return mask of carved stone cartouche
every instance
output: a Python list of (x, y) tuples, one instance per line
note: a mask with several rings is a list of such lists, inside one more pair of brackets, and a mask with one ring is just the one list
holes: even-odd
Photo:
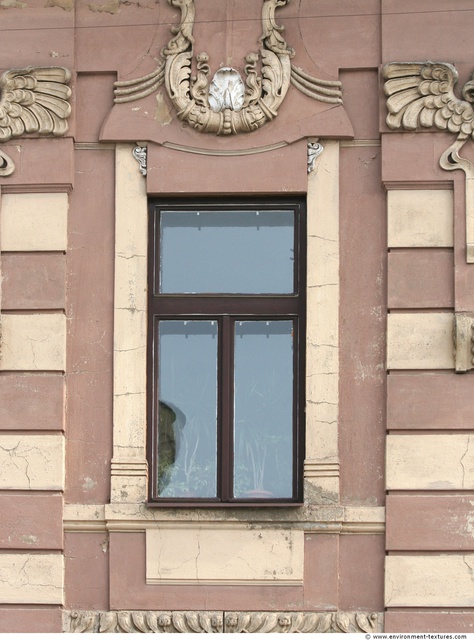
[[(162, 51), (160, 64), (154, 72), (132, 81), (120, 81), (115, 83), (115, 103), (131, 102), (151, 94), (164, 83), (168, 94), (180, 119), (199, 132), (223, 135), (246, 133), (257, 130), (275, 118), (291, 84), (313, 99), (334, 104), (342, 104), (341, 82), (335, 81), (320, 81), (290, 63), (295, 51), (288, 46), (283, 37), (284, 28), (277, 24), (275, 18), (276, 9), (287, 5), (291, 0), (263, 0), (262, 15), (262, 33), (259, 52), (246, 55), (245, 82), (234, 68), (224, 67), (216, 71), (210, 85), (207, 80), (210, 69), (208, 64), (209, 58), (205, 52), (196, 56), (197, 75), (193, 76), (194, 38), (192, 33), (195, 13), (194, 0), (167, 0), (170, 4), (181, 9), (181, 25), (172, 29), (174, 36)], [(259, 75), (256, 67), (260, 61)]]

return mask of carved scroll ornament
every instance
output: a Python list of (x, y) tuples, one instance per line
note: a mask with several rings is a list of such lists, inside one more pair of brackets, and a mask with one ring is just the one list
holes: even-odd
[(71, 611), (64, 614), (64, 631), (71, 633), (361, 633), (379, 633), (383, 631), (383, 613), (350, 612), (221, 612), (194, 611), (178, 612), (128, 611), (110, 612)]
[(177, 112), (178, 117), (200, 132), (225, 135), (250, 132), (260, 128), (275, 118), (291, 84), (312, 99), (333, 104), (342, 104), (341, 82), (337, 81), (325, 81), (314, 78), (292, 64), (291, 59), (294, 55), (294, 50), (288, 46), (283, 37), (284, 28), (276, 23), (275, 12), (277, 8), (287, 5), (291, 0), (263, 0), (262, 17), (262, 33), (259, 52), (246, 55), (245, 82), (236, 69), (225, 67), (217, 70), (209, 84), (210, 65), (208, 56), (205, 52), (196, 56), (196, 75), (192, 75), (194, 52), (193, 28), (195, 15), (194, 0), (168, 0), (169, 4), (181, 8), (181, 25), (172, 29), (174, 36), (162, 51), (160, 64), (154, 72), (135, 80), (115, 82), (115, 103), (131, 102), (154, 93), (164, 82), (168, 94)]
[[(0, 77), (0, 143), (28, 134), (33, 134), (61, 136), (68, 131), (68, 119), (72, 108), (68, 102), (71, 95), (71, 90), (67, 85), (71, 78), (70, 72), (62, 67), (29, 67), (21, 69), (13, 69), (6, 72)], [(12, 174), (16, 166), (7, 154), (0, 150), (0, 176), (4, 177)]]
[(394, 130), (416, 131), (420, 128), (436, 128), (457, 134), (456, 140), (440, 157), (440, 166), (446, 170), (462, 169), (466, 176), (466, 221), (467, 263), (474, 263), (474, 166), (470, 161), (459, 156), (459, 151), (469, 139), (474, 140), (474, 76), (465, 84), (462, 90), (463, 99), (458, 98), (453, 91), (459, 77), (456, 69), (452, 64), (441, 62), (418, 62), (416, 63), (389, 63), (383, 68), (384, 86), (388, 114), (386, 120), (387, 126)]

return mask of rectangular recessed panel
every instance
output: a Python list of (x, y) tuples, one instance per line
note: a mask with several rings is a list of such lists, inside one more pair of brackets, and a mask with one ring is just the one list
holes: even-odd
[(0, 604), (63, 604), (63, 556), (59, 554), (8, 554), (0, 554), (0, 579), (1, 583), (0, 596)]
[(474, 607), (474, 589), (472, 577), (474, 569), (474, 554), (448, 554), (447, 555), (407, 556), (390, 556), (386, 557), (385, 603), (386, 607)]
[(161, 527), (157, 529), (146, 529), (146, 579), (148, 584), (218, 584), (237, 585), (280, 584), (295, 585), (303, 582), (303, 559), (304, 531), (265, 529), (213, 525), (209, 526)]
[(68, 195), (64, 193), (23, 193), (21, 194), (3, 194), (2, 199), (2, 205), (0, 223), (1, 251), (42, 251), (67, 250), (67, 240)]
[(389, 190), (387, 198), (388, 222), (388, 247), (452, 247), (454, 230), (453, 219), (453, 192), (449, 190)]
[(388, 490), (474, 490), (474, 439), (467, 433), (455, 434), (397, 435), (388, 435), (387, 440), (387, 453), (386, 484)]
[(387, 369), (454, 369), (453, 320), (453, 313), (390, 313), (387, 319)]

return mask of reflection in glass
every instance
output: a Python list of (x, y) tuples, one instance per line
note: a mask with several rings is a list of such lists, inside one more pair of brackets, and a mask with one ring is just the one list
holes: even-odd
[(190, 497), (216, 497), (217, 403), (217, 321), (159, 321), (159, 361), (158, 458), (158, 496), (171, 498)]
[(234, 498), (288, 498), (293, 496), (292, 468), (293, 444), (293, 321), (243, 321), (235, 323), (235, 388), (234, 411)]
[(160, 219), (160, 293), (226, 293), (259, 294), (271, 293), (290, 294), (294, 289), (294, 233), (295, 213), (290, 210), (257, 211), (241, 210), (233, 211), (161, 211)]

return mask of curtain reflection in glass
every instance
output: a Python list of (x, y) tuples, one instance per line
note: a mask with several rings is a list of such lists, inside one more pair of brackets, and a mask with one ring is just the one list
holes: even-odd
[(162, 497), (216, 497), (217, 399), (217, 321), (164, 320), (159, 322), (159, 379), (158, 474), (158, 494)]
[(235, 323), (235, 365), (234, 432), (234, 497), (239, 498), (291, 497), (293, 492), (292, 456), (293, 452), (293, 321), (243, 321)]

